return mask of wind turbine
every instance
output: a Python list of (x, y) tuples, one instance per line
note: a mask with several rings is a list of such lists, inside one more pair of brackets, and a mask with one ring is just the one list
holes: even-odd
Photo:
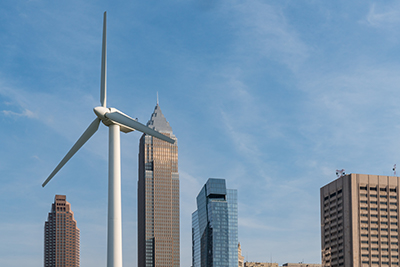
[(121, 174), (120, 151), (120, 131), (127, 133), (136, 130), (173, 144), (174, 140), (140, 123), (134, 119), (114, 108), (107, 108), (106, 103), (106, 81), (107, 77), (106, 72), (106, 12), (104, 12), (103, 28), (102, 49), (101, 78), (100, 102), (102, 106), (94, 107), (94, 113), (98, 116), (90, 125), (49, 176), (42, 185), (43, 188), (68, 161), (91, 137), (97, 130), (101, 120), (109, 129), (109, 173), (108, 196), (108, 218), (107, 251), (107, 267), (122, 267), (122, 233), (121, 210)]

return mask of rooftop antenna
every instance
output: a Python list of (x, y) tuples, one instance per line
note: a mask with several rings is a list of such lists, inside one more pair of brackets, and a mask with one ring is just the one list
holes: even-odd
[(158, 90), (157, 93), (157, 105), (159, 105), (159, 101)]
[(396, 176), (396, 164), (394, 164), (393, 168), (394, 176)]
[(345, 174), (345, 169), (340, 169), (342, 170), (336, 170), (336, 175), (338, 178), (344, 176)]

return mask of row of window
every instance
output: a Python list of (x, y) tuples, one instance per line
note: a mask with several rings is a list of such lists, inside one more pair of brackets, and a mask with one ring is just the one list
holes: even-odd
[[(369, 247), (362, 247), (361, 250), (364, 251), (369, 251)], [(377, 247), (373, 247), (372, 246), (371, 251), (377, 251), (380, 249)], [(387, 248), (381, 248), (381, 251), (387, 252), (390, 250)], [(392, 248), (391, 251), (394, 252), (398, 252), (398, 249), (396, 248)]]
[[(378, 261), (372, 261), (371, 260), (371, 264), (376, 265), (389, 265), (389, 262), (382, 261), (381, 263)], [(370, 261), (362, 261), (362, 264), (368, 264), (369, 266), (370, 262)], [(391, 262), (392, 265), (399, 265), (399, 262)]]
[[(388, 188), (386, 187), (379, 187), (379, 191), (382, 192), (388, 192)], [(370, 186), (369, 189), (371, 191), (378, 191), (378, 187), (376, 186)], [(360, 190), (364, 190), (364, 191), (368, 190), (368, 187), (366, 186), (360, 186)], [(395, 188), (389, 188), (389, 192), (393, 192), (396, 193), (397, 191), (397, 189)]]

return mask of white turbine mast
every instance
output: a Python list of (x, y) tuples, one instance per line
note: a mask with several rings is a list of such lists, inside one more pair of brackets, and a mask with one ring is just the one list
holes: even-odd
[(174, 140), (148, 127), (118, 110), (114, 108), (107, 108), (106, 95), (107, 68), (106, 59), (106, 12), (104, 12), (102, 48), (101, 78), (100, 99), (101, 106), (95, 107), (94, 111), (97, 117), (90, 125), (49, 176), (42, 185), (44, 187), (69, 160), (91, 137), (98, 129), (101, 120), (104, 124), (109, 127), (109, 173), (108, 196), (108, 215), (107, 252), (107, 267), (122, 267), (122, 232), (121, 209), (121, 174), (120, 151), (120, 131), (127, 133), (136, 130), (173, 144)]

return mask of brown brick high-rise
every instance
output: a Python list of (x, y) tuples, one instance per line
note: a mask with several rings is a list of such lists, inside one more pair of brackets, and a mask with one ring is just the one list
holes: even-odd
[[(178, 153), (177, 140), (174, 145), (144, 134), (140, 139), (139, 162), (138, 199), (138, 267), (180, 267), (180, 243), (179, 220), (179, 185), (178, 162)], [(158, 104), (158, 102), (147, 126), (160, 132), (176, 140), (171, 127), (164, 117)]]
[(66, 195), (56, 195), (54, 203), (52, 205), (51, 212), (49, 212), (47, 221), (45, 222), (44, 233), (44, 267), (80, 267), (80, 232), (77, 226), (70, 204), (66, 200)]

